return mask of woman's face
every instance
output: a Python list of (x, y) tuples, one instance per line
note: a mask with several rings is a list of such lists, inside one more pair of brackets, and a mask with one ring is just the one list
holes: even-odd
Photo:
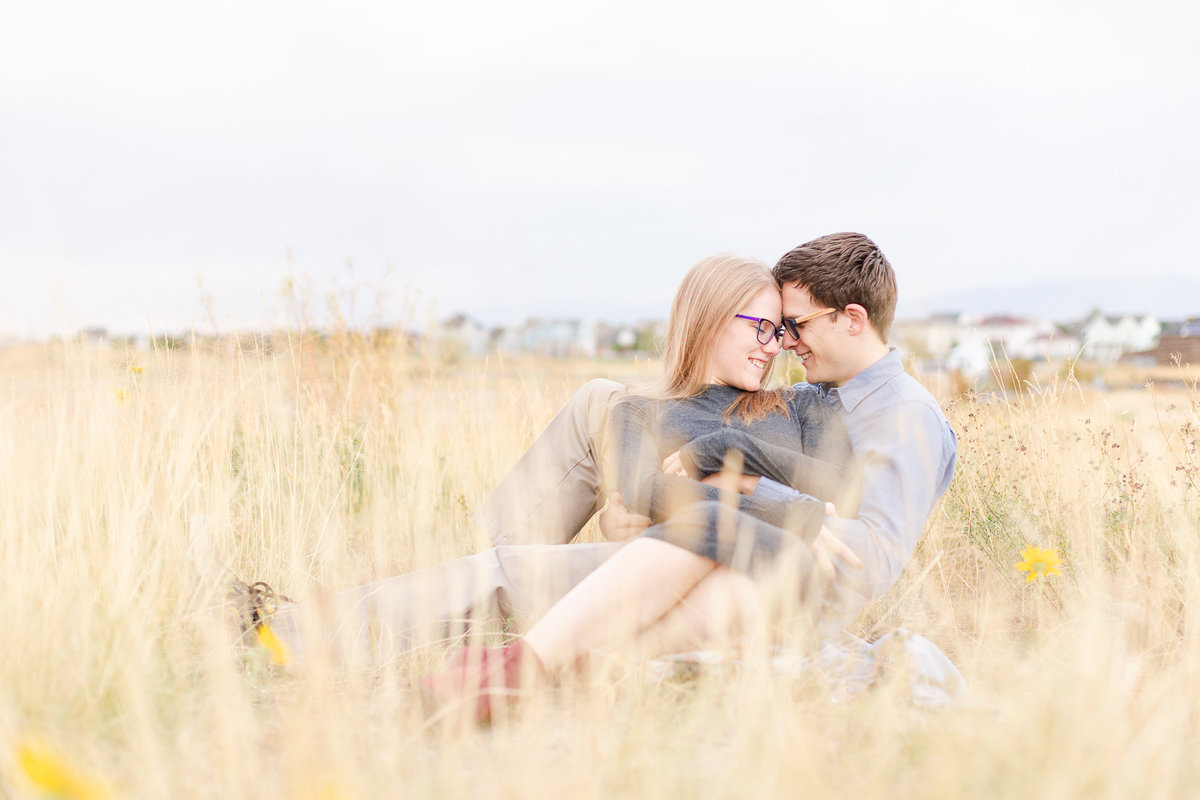
[[(732, 316), (716, 338), (709, 358), (707, 383), (734, 387), (746, 391), (754, 391), (760, 388), (768, 360), (780, 352), (780, 342), (772, 336), (765, 345), (757, 339), (757, 322)], [(767, 319), (778, 328), (782, 317), (780, 293), (769, 285), (760, 292), (738, 313), (744, 316)]]

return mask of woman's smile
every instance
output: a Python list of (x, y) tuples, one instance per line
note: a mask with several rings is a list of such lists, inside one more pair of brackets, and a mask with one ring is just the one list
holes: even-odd
[[(774, 333), (782, 314), (782, 303), (778, 289), (768, 286), (754, 296), (739, 313), (728, 321), (713, 343), (708, 366), (708, 383), (729, 386), (746, 391), (757, 391), (761, 386), (765, 372), (773, 357), (779, 353), (781, 345)], [(759, 326), (765, 331), (768, 326), (773, 326), (765, 343), (760, 341)]]

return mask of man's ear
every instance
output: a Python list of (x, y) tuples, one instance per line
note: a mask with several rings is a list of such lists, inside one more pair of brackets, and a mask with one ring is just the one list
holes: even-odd
[(849, 304), (842, 310), (850, 319), (849, 332), (853, 335), (857, 335), (868, 329), (870, 325), (869, 320), (869, 315), (865, 307), (858, 304)]

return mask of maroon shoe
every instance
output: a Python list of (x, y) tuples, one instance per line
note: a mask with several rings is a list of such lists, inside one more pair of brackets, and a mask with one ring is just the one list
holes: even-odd
[(519, 638), (511, 645), (501, 648), (467, 647), (455, 651), (450, 655), (448, 669), (420, 680), (420, 690), (427, 715), (431, 716), (456, 706), (471, 710), (476, 724), (486, 724), (493, 718), (493, 709), (510, 704), (520, 688), (540, 681), (545, 675), (545, 669), (534, 651)]

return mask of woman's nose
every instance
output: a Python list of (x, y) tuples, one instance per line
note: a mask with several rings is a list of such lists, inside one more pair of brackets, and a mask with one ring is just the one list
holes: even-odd
[(774, 336), (769, 339), (767, 343), (761, 345), (762, 350), (772, 356), (773, 356), (779, 353), (781, 349), (781, 342), (779, 337)]

